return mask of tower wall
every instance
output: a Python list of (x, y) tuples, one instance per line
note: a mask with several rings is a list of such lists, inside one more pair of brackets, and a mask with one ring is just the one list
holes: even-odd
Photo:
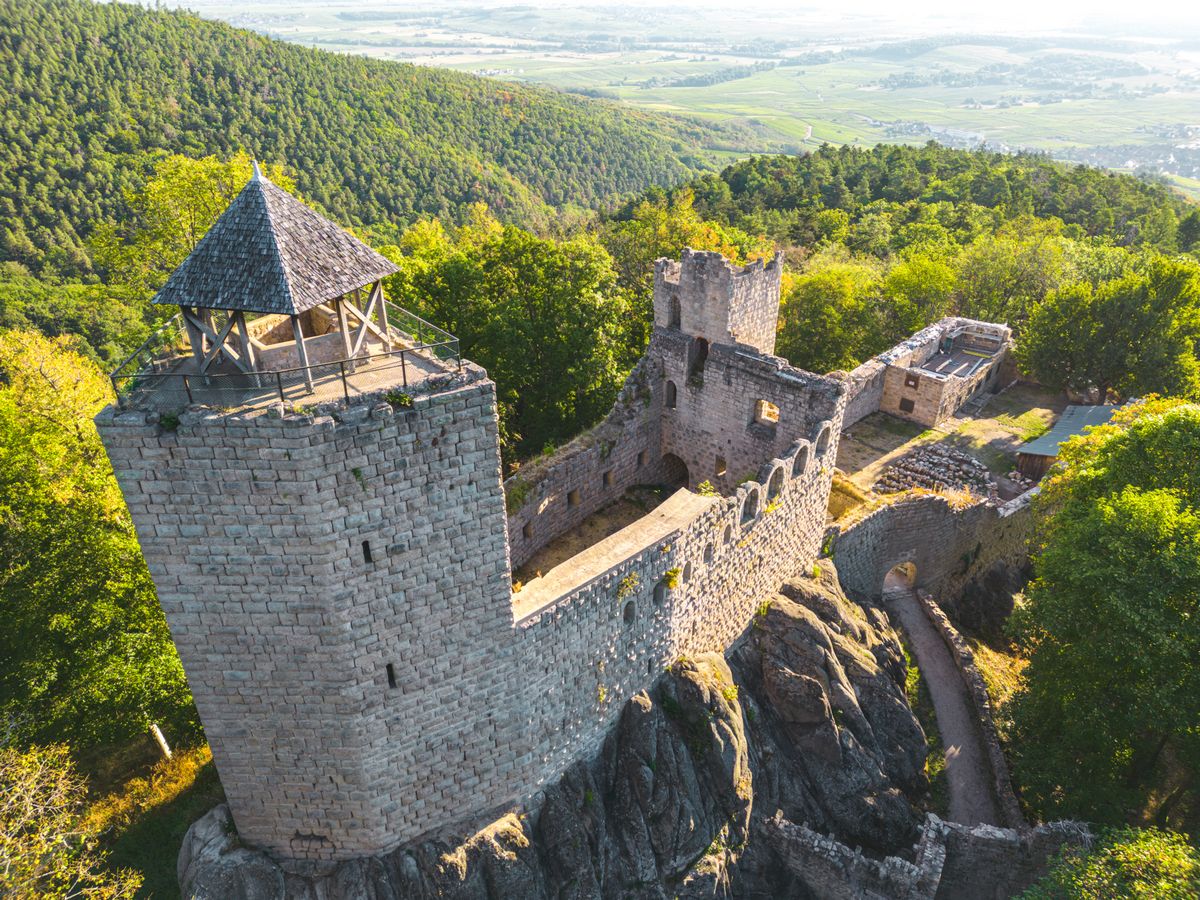
[(336, 419), (255, 411), (231, 414), (204, 410), (182, 414), (177, 430), (164, 431), (154, 413), (106, 411), (96, 420), (131, 512), (242, 839), (285, 858), (337, 859), (374, 854), (505, 800), (523, 787), (512, 768), (525, 753), (519, 706), (511, 700), (512, 621), (493, 385), (481, 377), (471, 384), (415, 399), (412, 410), (394, 410), (386, 403), (350, 406)]
[[(777, 256), (768, 263), (758, 260), (743, 267), (735, 266), (719, 253), (685, 249), (680, 262), (661, 258), (656, 262), (654, 293), (655, 325), (665, 328), (676, 327), (690, 336), (703, 338), (711, 343), (742, 344), (768, 355), (774, 353), (781, 290), (782, 258)], [(678, 302), (679, 326), (673, 325), (673, 302)]]

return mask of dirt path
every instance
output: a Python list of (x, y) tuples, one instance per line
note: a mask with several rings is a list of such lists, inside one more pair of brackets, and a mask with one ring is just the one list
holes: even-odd
[(949, 789), (949, 820), (963, 824), (1000, 824), (1001, 820), (991, 790), (991, 773), (961, 676), (945, 643), (921, 608), (910, 587), (889, 582), (885, 587), (883, 598), (887, 611), (899, 620), (929, 690), (945, 752), (947, 780)]

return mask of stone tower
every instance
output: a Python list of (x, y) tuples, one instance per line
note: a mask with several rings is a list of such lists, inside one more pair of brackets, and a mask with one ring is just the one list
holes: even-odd
[(709, 344), (740, 344), (767, 355), (774, 353), (780, 298), (782, 258), (778, 256), (767, 263), (759, 260), (743, 267), (733, 265), (718, 252), (684, 249), (681, 261), (660, 259), (656, 262), (654, 292), (655, 326), (678, 329)]
[[(163, 295), (190, 313), (146, 348), (139, 371), (114, 373), (121, 403), (102, 412), (96, 422), (124, 494), (197, 705), (240, 836), (248, 844), (289, 859), (333, 860), (378, 854), (439, 824), (459, 820), (512, 786), (497, 760), (520, 755), (524, 737), (514, 717), (497, 715), (497, 696), (510, 680), (512, 621), (494, 389), (485, 372), (459, 359), (453, 338), (393, 306), (387, 319), (355, 306), (369, 292), (382, 304), (378, 267), (354, 275), (356, 240), (308, 211), (293, 221), (278, 212), (294, 201), (268, 194), (265, 214), (253, 216), (262, 198), (236, 201)], [(246, 342), (223, 358), (221, 339), (237, 325)], [(268, 297), (261, 286), (272, 274), (289, 280)], [(274, 267), (281, 255), (305, 261), (307, 268)], [(281, 308), (268, 314), (254, 309), (256, 296)], [(221, 311), (235, 311), (223, 329)], [(286, 305), (306, 297), (303, 310)], [(184, 326), (193, 352), (184, 352)]]

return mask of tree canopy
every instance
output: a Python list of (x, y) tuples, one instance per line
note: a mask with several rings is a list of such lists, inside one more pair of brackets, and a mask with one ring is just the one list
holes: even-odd
[(138, 193), (156, 150), (199, 157), (245, 150), (268, 162), (288, 162), (303, 193), (341, 221), (355, 225), (410, 222), (424, 213), (454, 218), (469, 203), (484, 202), (507, 219), (543, 219), (550, 207), (593, 206), (655, 184), (678, 182), (702, 166), (698, 146), (713, 135), (713, 127), (541, 89), (432, 68), (323, 52), (270, 39), (181, 11), (85, 0), (0, 0), (0, 61), (6, 74), (6, 101), (0, 116), (0, 259), (21, 262), (37, 275), (87, 273), (91, 266), (85, 243), (93, 223), (122, 220), (129, 196)]
[(151, 722), (160, 722), (175, 737), (195, 735), (199, 728), (187, 685), (126, 509), (91, 417), (112, 397), (108, 382), (95, 365), (72, 350), (70, 338), (49, 339), (30, 332), (0, 333), (0, 543), (5, 549), (5, 564), (0, 570), (0, 603), (6, 621), (0, 635), (0, 721), (11, 741), (68, 741), (77, 749), (144, 734)]
[(1114, 423), (1066, 443), (1060, 453), (1066, 467), (1048, 480), (1038, 506), (1042, 516), (1035, 575), (1015, 621), (1030, 658), (1024, 685), (1011, 702), (1017, 775), (1026, 802), (1041, 816), (1072, 816), (1116, 825), (1144, 813), (1161, 826), (1195, 821), (1198, 811), (1194, 777), (1200, 770), (1200, 668), (1200, 468), (1200, 406), (1153, 399), (1118, 412)]

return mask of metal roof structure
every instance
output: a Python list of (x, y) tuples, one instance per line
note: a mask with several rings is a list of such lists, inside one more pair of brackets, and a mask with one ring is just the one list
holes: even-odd
[(1048, 432), (1018, 449), (1018, 454), (1035, 456), (1058, 457), (1060, 444), (1075, 436), (1081, 434), (1089, 427), (1107, 424), (1118, 406), (1094, 406), (1072, 405), (1067, 407)]
[(155, 303), (201, 308), (296, 315), (398, 271), (396, 266), (339, 226), (315, 212), (264, 177), (256, 162), (252, 178), (154, 298)]

